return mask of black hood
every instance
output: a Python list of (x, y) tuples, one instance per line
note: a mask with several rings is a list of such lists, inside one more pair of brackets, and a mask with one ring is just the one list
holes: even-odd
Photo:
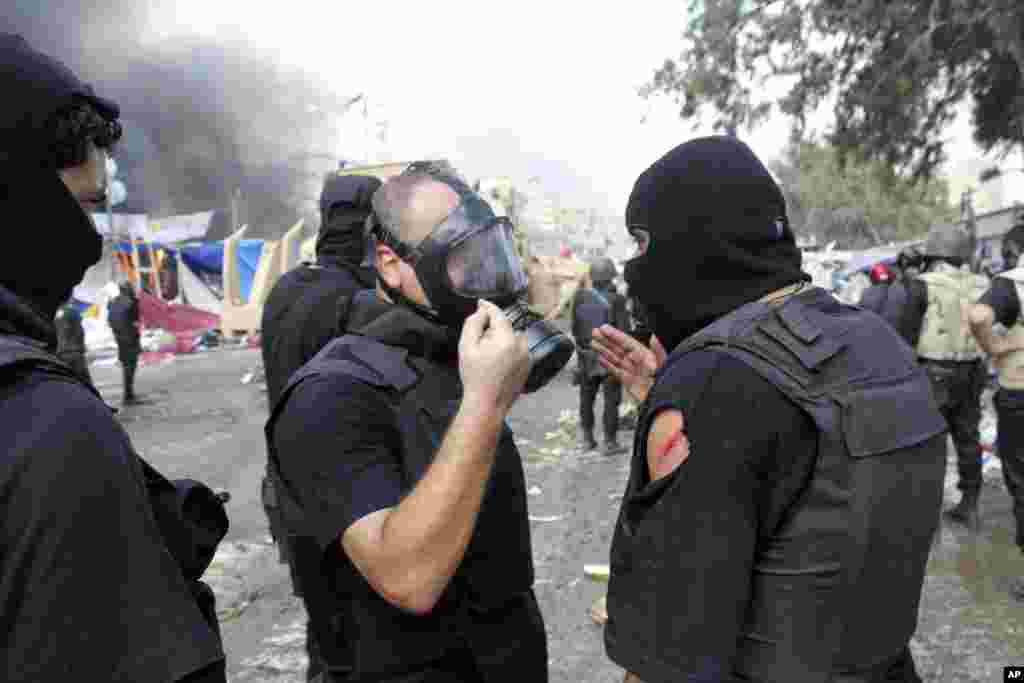
[(370, 199), (382, 183), (377, 177), (356, 175), (341, 176), (333, 175), (326, 181), (320, 198), (321, 224), (316, 244), (317, 261), (322, 265), (338, 266), (344, 264), (351, 266), (360, 266), (366, 255), (365, 223), (372, 208)]
[(646, 230), (651, 237), (647, 252), (628, 262), (625, 275), (632, 295), (636, 296), (645, 308), (651, 329), (669, 350), (714, 320), (779, 288), (811, 277), (801, 271), (801, 255), (788, 222), (784, 197), (767, 169), (745, 144), (732, 137), (716, 136), (691, 140), (673, 149), (644, 172), (636, 182), (626, 209), (626, 226)]
[(0, 110), (0, 209), (6, 230), (4, 247), (0, 252), (0, 283), (34, 309), (39, 318), (50, 319), (82, 278), (87, 268), (99, 260), (101, 241), (90, 218), (67, 189), (49, 159), (45, 125), (56, 112), (80, 99), (90, 102), (102, 116), (113, 119), (120, 115), (116, 105), (95, 95), (91, 87), (83, 83), (63, 64), (34, 50), (19, 36), (0, 34), (0, 91), (5, 95)]
[(114, 120), (121, 115), (116, 103), (97, 96), (91, 86), (82, 82), (64, 64), (49, 56), (36, 51), (20, 36), (0, 32), (0, 85), (3, 89), (4, 105), (0, 110), (0, 164), (5, 165), (10, 158), (37, 165), (45, 152), (44, 126), (56, 111), (80, 99), (87, 100), (105, 119)]

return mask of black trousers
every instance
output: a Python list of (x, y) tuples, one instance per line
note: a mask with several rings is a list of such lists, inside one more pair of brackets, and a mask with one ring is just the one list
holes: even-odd
[[(278, 540), (279, 546), (285, 549), (282, 554), (288, 557), (284, 561), (288, 564), (293, 586), (293, 594), (303, 599), (304, 603), (307, 599), (295, 562), (296, 555), (302, 551), (301, 543), (314, 547), (316, 542), (312, 539), (300, 537), (288, 533)], [(311, 622), (312, 618), (307, 608), (306, 643), (306, 649), (308, 657), (307, 681), (315, 681), (324, 670), (324, 667), (313, 624)]]
[(86, 383), (92, 385), (93, 383), (84, 352), (70, 351), (59, 351), (57, 355), (64, 362), (71, 367), (74, 372)]
[(133, 339), (125, 341), (119, 338), (115, 338), (118, 346), (118, 358), (122, 367), (123, 382), (124, 382), (123, 394), (125, 398), (134, 397), (134, 380), (141, 351), (138, 341)]
[(922, 360), (922, 364), (929, 376), (937, 404), (947, 423), (957, 454), (959, 480), (958, 487), (963, 494), (975, 494), (980, 492), (982, 481), (982, 467), (979, 428), (981, 413), (980, 399), (986, 380), (986, 366), (981, 360), (966, 362), (945, 362)]
[(1013, 502), (1013, 511), (1016, 522), (1016, 543), (1024, 551), (1024, 390), (1009, 390), (1000, 388), (994, 399), (998, 419), (997, 450), (1001, 463), (1005, 484)]
[[(269, 524), (272, 537), (278, 545), (279, 561), (288, 566), (293, 587), (293, 595), (303, 598), (303, 590), (295, 562), (296, 553), (301, 549), (298, 545), (304, 540), (286, 531), (282, 517), (277, 494), (271, 477), (265, 475), (261, 485), (261, 499)], [(307, 672), (307, 681), (315, 681), (324, 670), (313, 626), (307, 621), (306, 632), (306, 648), (309, 661)]]
[(580, 383), (580, 423), (584, 433), (592, 435), (595, 423), (594, 403), (599, 390), (603, 384), (604, 390), (603, 423), (605, 440), (614, 441), (618, 432), (619, 422), (619, 409), (622, 398), (622, 385), (616, 380), (609, 378), (588, 378), (584, 376)]

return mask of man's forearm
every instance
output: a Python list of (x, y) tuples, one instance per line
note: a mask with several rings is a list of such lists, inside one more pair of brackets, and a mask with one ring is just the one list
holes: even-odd
[(990, 356), (996, 356), (1000, 350), (999, 339), (990, 325), (986, 326), (985, 325), (977, 326), (970, 324), (971, 331), (977, 341), (979, 346), (984, 352)]
[(465, 397), (431, 465), (413, 490), (386, 518), (382, 531), (381, 546), (384, 553), (393, 557), (395, 572), (394, 583), (417, 611), (429, 611), (450, 581), (461, 561), (473, 533), (487, 482), (489, 478), (504, 418), (494, 407)]
[(998, 356), (1005, 352), (1004, 347), (1004, 340), (997, 335), (993, 329), (995, 314), (991, 307), (981, 304), (971, 306), (969, 313), (969, 324), (971, 332), (977, 341), (980, 348), (990, 356)]

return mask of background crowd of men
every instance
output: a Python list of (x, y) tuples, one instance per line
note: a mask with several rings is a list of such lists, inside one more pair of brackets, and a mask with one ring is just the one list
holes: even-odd
[[(782, 192), (758, 157), (736, 138), (713, 135), (679, 144), (639, 175), (627, 204), (626, 227), (638, 247), (622, 272), (650, 340), (633, 337), (626, 300), (613, 291), (614, 269), (595, 263), (592, 286), (574, 300), (572, 331), (581, 352), (581, 416), (586, 447), (594, 446), (593, 396), (605, 385), (605, 452), (617, 452), (618, 403), (624, 390), (641, 405), (626, 488), (612, 538), (605, 650), (631, 681), (919, 681), (910, 649), (929, 551), (940, 517), (948, 431), (956, 443), (963, 497), (953, 515), (968, 522), (976, 517), (980, 475), (977, 414), (987, 352), (1000, 372), (1000, 453), (1012, 461), (1021, 430), (1011, 425), (1024, 409), (1024, 345), (1017, 269), (1009, 271), (992, 286), (966, 268), (969, 247), (957, 232), (930, 235), (918, 278), (904, 279), (904, 307), (889, 312), (896, 326), (865, 308), (843, 305), (804, 274)], [(271, 405), (264, 503), (308, 616), (309, 679), (326, 682), (453, 683), (548, 680), (548, 655), (543, 616), (533, 591), (534, 569), (524, 470), (506, 415), (523, 394), (542, 389), (567, 364), (573, 343), (523, 305), (526, 277), (512, 244), (511, 227), (446, 164), (416, 163), (392, 179), (335, 178), (324, 187), (316, 264), (302, 264), (279, 282), (265, 309), (263, 350)], [(80, 367), (81, 344), (73, 334), (57, 356), (56, 314), (102, 249), (88, 212), (105, 201), (107, 152), (121, 136), (118, 107), (16, 36), (0, 35), (0, 86), (9, 97), (0, 119), (0, 205), (12, 224), (44, 221), (65, 245), (45, 272), (25, 259), (35, 235), (19, 232), (0, 254), (0, 414), (19, 429), (0, 431), (0, 673), (7, 681), (225, 681), (224, 657), (211, 590), (200, 580), (228, 526), (220, 497), (198, 482), (166, 479), (141, 458)], [(128, 402), (138, 353), (137, 302), (113, 305)], [(1024, 485), (1016, 461), (1003, 469), (1015, 497)], [(1010, 326), (1010, 335), (991, 336), (994, 321)], [(899, 325), (917, 330), (910, 345)]]
[[(998, 426), (996, 448), (1007, 490), (1011, 497), (1016, 524), (1016, 543), (1024, 552), (1024, 444), (1021, 440), (1023, 427), (1021, 408), (1024, 402), (1024, 323), (1021, 319), (1020, 292), (1024, 271), (1017, 266), (1024, 245), (1024, 213), (1002, 239), (1001, 254), (1004, 270), (991, 279), (976, 270), (977, 245), (970, 232), (950, 225), (932, 228), (922, 247), (905, 249), (892, 267), (880, 263), (871, 269), (872, 286), (863, 293), (860, 305), (879, 314), (896, 329), (916, 353), (931, 380), (934, 396), (948, 426), (957, 455), (959, 501), (945, 516), (976, 531), (980, 528), (979, 503), (983, 482), (979, 426), (982, 415), (982, 395), (989, 382), (989, 360), (996, 373), (998, 387), (993, 397)], [(1017, 600), (1024, 599), (1024, 579), (1017, 578), (1010, 592)], [(996, 334), (995, 326), (1002, 326), (1004, 333)]]

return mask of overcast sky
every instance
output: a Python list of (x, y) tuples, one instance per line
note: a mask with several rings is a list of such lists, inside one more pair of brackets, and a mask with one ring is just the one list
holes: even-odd
[[(243, 34), (255, 44), (276, 49), (282, 61), (323, 74), (340, 94), (366, 93), (371, 118), (388, 120), (388, 145), (368, 152), (401, 160), (445, 155), (469, 175), (509, 175), (521, 182), (538, 175), (548, 191), (564, 194), (566, 204), (592, 201), (620, 215), (636, 176), (660, 155), (695, 134), (691, 124), (679, 121), (671, 101), (646, 102), (635, 93), (665, 58), (678, 52), (685, 0), (646, 0), (604, 3), (581, 0), (523, 0), (501, 3), (466, 0), (375, 2), (301, 0), (265, 3), (243, 0), (172, 0), (153, 25), (160, 33)], [(765, 161), (778, 157), (787, 138), (787, 122), (780, 118), (742, 136)], [(976, 154), (964, 124), (953, 133), (960, 141), (950, 149), (954, 160)], [(358, 110), (346, 120), (355, 148), (365, 154), (367, 145)]]

